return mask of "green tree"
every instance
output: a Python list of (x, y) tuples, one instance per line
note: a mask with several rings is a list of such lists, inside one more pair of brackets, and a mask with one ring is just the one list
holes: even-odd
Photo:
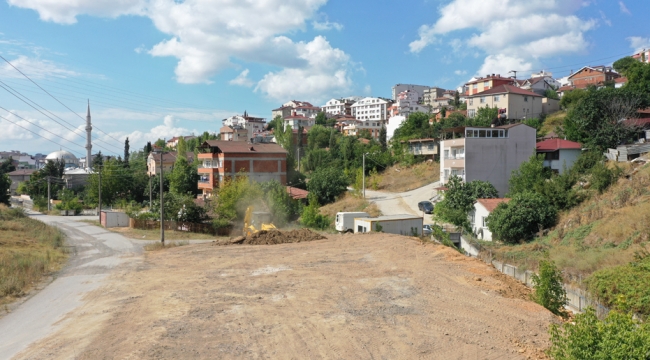
[(603, 321), (599, 320), (593, 308), (587, 308), (586, 313), (576, 315), (574, 321), (564, 323), (560, 325), (552, 324), (549, 329), (551, 344), (548, 353), (553, 360), (577, 360), (581, 359), (600, 360), (647, 360), (650, 356), (650, 323), (635, 320), (631, 314), (624, 313), (617, 311), (610, 311)]
[(479, 107), (475, 117), (470, 119), (471, 124), (467, 125), (476, 126), (481, 126), (486, 127), (491, 125), (494, 120), (498, 118), (498, 108), (496, 107), (492, 108), (487, 105), (484, 107)]
[(393, 138), (397, 140), (406, 140), (416, 138), (426, 138), (433, 137), (434, 131), (433, 127), (429, 124), (430, 114), (420, 112), (410, 113), (408, 118), (396, 129)]
[(588, 91), (584, 89), (573, 89), (565, 92), (560, 101), (560, 107), (564, 109), (569, 109), (573, 107), (579, 103), (581, 99), (585, 97)]
[(566, 292), (563, 287), (563, 281), (561, 272), (557, 267), (554, 262), (545, 259), (540, 261), (539, 266), (539, 274), (534, 274), (532, 278), (534, 291), (532, 298), (535, 302), (543, 306), (554, 314), (562, 316), (566, 316), (566, 311), (563, 307), (567, 304)]
[(327, 118), (326, 113), (321, 111), (321, 112), (318, 113), (315, 118), (315, 124), (318, 125), (325, 126), (327, 123)]
[(446, 185), (448, 189), (444, 194), (443, 199), (434, 207), (434, 218), (440, 221), (450, 223), (463, 228), (470, 230), (470, 226), (468, 214), (473, 208), (477, 198), (494, 198), (498, 197), (498, 192), (490, 182), (475, 180), (468, 183), (463, 182), (462, 179), (456, 176), (452, 176)]
[(114, 204), (116, 200), (123, 197), (123, 195), (129, 190), (123, 185), (125, 184), (124, 177), (125, 172), (115, 159), (109, 159), (100, 167), (96, 168), (96, 171), (89, 176), (86, 191), (85, 203), (94, 205), (98, 204), (99, 198), (99, 177), (101, 171), (101, 187), (102, 205), (110, 205)]
[(554, 88), (549, 88), (544, 92), (544, 96), (550, 99), (559, 100), (561, 99)]
[(460, 95), (458, 91), (456, 91), (454, 95), (454, 97), (453, 104), (455, 109), (459, 109), (460, 105), (461, 107)]
[(104, 158), (100, 150), (94, 157), (92, 162), (93, 166), (98, 168), (102, 166), (104, 161)]
[(576, 141), (590, 148), (605, 151), (609, 148), (614, 148), (618, 145), (633, 140), (635, 130), (620, 120), (635, 118), (638, 109), (645, 108), (650, 105), (648, 94), (643, 92), (624, 87), (620, 89), (613, 89), (607, 88), (596, 90), (589, 90), (583, 99), (569, 111), (565, 119), (563, 132), (569, 140)]
[(263, 197), (263, 192), (258, 182), (250, 182), (247, 176), (236, 176), (235, 179), (226, 179), (219, 190), (217, 200), (214, 206), (214, 212), (216, 216), (213, 223), (218, 226), (223, 226), (223, 224), (229, 224), (238, 219), (243, 219), (246, 210), (248, 206), (260, 205), (260, 201)]
[(0, 174), (6, 174), (8, 173), (16, 170), (15, 166), (13, 165), (13, 161), (12, 157), (8, 157), (10, 158), (4, 160), (0, 165)]
[(178, 156), (176, 160), (170, 176), (170, 191), (176, 194), (187, 194), (194, 195), (198, 193), (198, 184), (199, 176), (195, 167), (189, 164), (185, 156)]
[(9, 190), (11, 185), (11, 181), (6, 173), (0, 173), (0, 203), (4, 204), (8, 206), (10, 205), (10, 199)]
[(513, 171), (509, 180), (509, 191), (508, 196), (512, 196), (516, 194), (532, 191), (538, 191), (543, 186), (544, 182), (551, 178), (552, 173), (550, 169), (544, 166), (545, 154), (533, 154), (528, 161), (522, 162), (519, 168)]
[(152, 142), (148, 141), (144, 148), (144, 151), (145, 157), (149, 157), (147, 156), (152, 152), (153, 148), (151, 143)]
[(338, 196), (346, 190), (348, 184), (348, 180), (345, 175), (340, 169), (327, 167), (328, 168), (319, 168), (313, 172), (307, 185), (307, 190), (315, 195), (319, 204), (327, 204), (335, 201)]
[(494, 238), (509, 243), (518, 243), (519, 241), (531, 239), (537, 232), (555, 225), (557, 216), (557, 210), (550, 204), (546, 198), (539, 194), (531, 192), (516, 193), (508, 203), (504, 202), (498, 205), (496, 209), (488, 216), (488, 227)]
[(331, 220), (325, 215), (320, 214), (319, 209), (319, 205), (317, 197), (315, 194), (310, 194), (308, 200), (309, 198), (309, 205), (303, 208), (300, 220), (301, 224), (307, 227), (323, 230), (330, 226)]
[(386, 150), (387, 148), (387, 130), (385, 126), (382, 126), (382, 127), (380, 130), (379, 136), (379, 140), (382, 150)]
[(619, 73), (625, 76), (628, 69), (635, 65), (639, 64), (640, 62), (630, 56), (625, 57), (618, 60), (613, 63), (613, 68)]
[(124, 164), (127, 168), (129, 165), (129, 161), (130, 151), (129, 141), (128, 137), (126, 137), (124, 145)]
[(648, 96), (650, 93), (650, 64), (636, 61), (638, 62), (633, 64), (626, 70), (625, 74), (628, 79), (628, 83), (623, 87), (637, 92)]

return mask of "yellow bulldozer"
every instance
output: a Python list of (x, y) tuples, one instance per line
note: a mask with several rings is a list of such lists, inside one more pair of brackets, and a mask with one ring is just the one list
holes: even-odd
[(243, 236), (249, 236), (261, 230), (268, 230), (277, 229), (275, 225), (271, 221), (271, 213), (259, 211), (254, 211), (254, 206), (249, 206), (246, 211), (244, 220), (243, 231)]

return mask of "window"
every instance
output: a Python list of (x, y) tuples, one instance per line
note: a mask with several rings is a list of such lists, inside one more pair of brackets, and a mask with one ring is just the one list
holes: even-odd
[(469, 109), (468, 112), (468, 117), (473, 118), (475, 115), (475, 109)]
[(433, 143), (429, 143), (427, 146), (428, 151), (429, 150), (433, 150), (434, 149), (434, 145)]
[(489, 87), (489, 81), (484, 81), (484, 87)]
[(475, 211), (471, 211), (470, 214), (470, 219), (471, 227), (474, 227), (475, 223)]
[(469, 101), (469, 105), (473, 105), (473, 98), (470, 98)]
[(524, 96), (524, 102), (528, 102), (528, 96)]
[(482, 217), (482, 226), (483, 228), (487, 228), (488, 224), (487, 217)]
[(480, 98), (480, 103), (482, 103), (482, 104), (486, 102), (486, 97), (484, 96)]
[(444, 158), (447, 159), (449, 158), (449, 150), (447, 149), (445, 150), (444, 151)]
[(486, 130), (479, 130), (479, 132), (478, 137), (485, 138), (486, 136)]
[(477, 89), (477, 83), (474, 83), (472, 86), (473, 89)]
[(473, 137), (473, 130), (466, 130), (466, 137), (469, 138)]
[(545, 160), (559, 160), (559, 150), (557, 151), (549, 152), (545, 153)]
[(445, 169), (444, 172), (444, 179), (448, 179), (449, 177), (449, 171), (450, 173), (449, 169)]
[(495, 95), (494, 97), (494, 101), (496, 102), (500, 101), (500, 97), (499, 95)]

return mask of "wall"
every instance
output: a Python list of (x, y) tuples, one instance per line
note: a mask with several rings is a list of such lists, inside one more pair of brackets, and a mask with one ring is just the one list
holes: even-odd
[(565, 166), (567, 170), (571, 169), (571, 168), (580, 155), (582, 151), (579, 149), (562, 149), (560, 151), (559, 160), (545, 160), (543, 165), (552, 168), (550, 169), (557, 170), (562, 175), (564, 171)]
[(542, 110), (544, 114), (550, 114), (556, 112), (560, 110), (560, 101), (555, 99), (543, 98), (542, 101)]
[[(488, 228), (483, 226), (483, 217), (487, 217), (490, 214), (484, 206), (483, 206), (478, 202), (474, 204), (474, 224), (472, 224), (472, 229), (475, 234), (479, 234), (477, 238), (487, 241), (492, 241), (492, 234)], [(479, 233), (480, 230), (483, 230), (482, 238)]]
[(466, 181), (478, 180), (489, 181), (499, 192), (499, 197), (504, 197), (508, 190), (508, 182), (513, 170), (518, 169), (521, 163), (528, 160), (535, 152), (536, 138), (536, 130), (526, 125), (518, 125), (508, 129), (508, 138), (465, 138), (465, 171)]
[[(542, 96), (527, 96), (517, 94), (508, 94), (508, 101), (507, 112), (506, 114), (508, 119), (539, 118), (543, 111), (542, 100)], [(526, 96), (528, 101), (525, 101)]]

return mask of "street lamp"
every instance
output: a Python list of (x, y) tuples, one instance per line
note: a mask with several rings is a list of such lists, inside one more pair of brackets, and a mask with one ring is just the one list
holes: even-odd
[[(164, 211), (164, 203), (163, 180), (163, 160), (164, 148), (157, 148), (152, 151), (156, 154), (159, 153), (160, 155), (160, 183), (159, 187), (160, 195), (160, 224), (161, 238), (161, 242), (164, 247), (164, 215), (163, 217)], [(154, 163), (154, 174), (155, 172), (155, 161)]]

